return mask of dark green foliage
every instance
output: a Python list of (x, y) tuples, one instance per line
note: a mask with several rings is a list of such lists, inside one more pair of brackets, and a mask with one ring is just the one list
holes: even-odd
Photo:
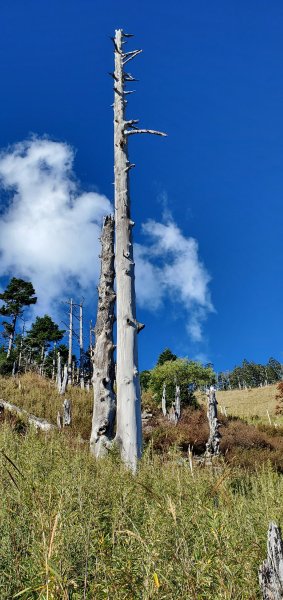
[(0, 300), (2, 300), (3, 304), (0, 309), (0, 315), (11, 317), (11, 322), (3, 321), (2, 323), (4, 327), (4, 337), (9, 337), (10, 341), (8, 354), (11, 350), (16, 328), (17, 318), (23, 315), (24, 309), (27, 306), (34, 305), (37, 301), (32, 283), (18, 278), (13, 277), (9, 283), (5, 291), (0, 296)]
[(250, 362), (244, 359), (241, 365), (236, 367), (230, 372), (222, 373), (224, 372), (219, 373), (218, 382), (220, 389), (238, 388), (247, 387), (259, 387), (260, 385), (271, 384), (281, 380), (283, 376), (283, 371), (282, 366), (279, 361), (271, 357), (266, 365), (258, 364), (252, 361)]
[(59, 326), (52, 320), (50, 316), (46, 315), (42, 317), (36, 317), (36, 319), (28, 333), (27, 338), (28, 342), (31, 347), (40, 349), (43, 347), (45, 351), (50, 345), (51, 342), (57, 342), (61, 340), (65, 332), (64, 330), (59, 330)]
[(181, 398), (182, 404), (192, 404), (194, 401), (193, 393), (196, 387), (212, 384), (215, 380), (215, 375), (211, 367), (207, 367), (196, 361), (191, 361), (179, 358), (171, 361), (167, 361), (160, 365), (158, 365), (151, 371), (150, 376), (149, 387), (155, 396), (157, 405), (161, 403), (163, 385), (166, 384), (166, 394), (168, 403), (172, 402), (175, 397), (175, 392), (176, 384), (180, 386)]
[(177, 360), (177, 356), (174, 354), (172, 352), (169, 348), (166, 348), (159, 356), (157, 361), (157, 365), (161, 366), (162, 365), (166, 362), (169, 361), (173, 361)]
[(147, 391), (149, 387), (150, 381), (150, 377), (151, 373), (149, 370), (145, 370), (140, 373), (140, 380), (141, 390), (143, 391)]
[(24, 307), (31, 305), (36, 303), (37, 299), (35, 295), (35, 291), (31, 282), (28, 282), (24, 280), (13, 277), (9, 283), (5, 291), (0, 295), (0, 299), (5, 303), (0, 309), (0, 314), (7, 316), (19, 316), (22, 312)]

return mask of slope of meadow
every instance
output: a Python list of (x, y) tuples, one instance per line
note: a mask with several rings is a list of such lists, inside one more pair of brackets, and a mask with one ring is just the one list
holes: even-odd
[(269, 423), (268, 413), (273, 423), (283, 424), (283, 417), (276, 415), (275, 409), (278, 403), (275, 397), (277, 392), (276, 385), (270, 385), (265, 387), (239, 390), (239, 389), (223, 391), (217, 392), (217, 399), (219, 404), (220, 412), (226, 407), (227, 415), (235, 416), (246, 419), (259, 418), (262, 423)]
[[(269, 520), (283, 523), (283, 430), (261, 424), (257, 427), (235, 417), (221, 416), (221, 458), (214, 464), (204, 467), (196, 455), (204, 453), (208, 432), (205, 410), (186, 409), (181, 420), (176, 427), (157, 413), (146, 427), (144, 456), (136, 478), (127, 472), (114, 451), (105, 459), (97, 462), (89, 455), (88, 444), (92, 406), (92, 394), (75, 388), (67, 393), (73, 403), (73, 426), (69, 429), (45, 435), (28, 428), (18, 417), (9, 416), (0, 423), (1, 498), (0, 517), (0, 598), (94, 600), (159, 599), (222, 600), (253, 600), (261, 598), (258, 586), (257, 571), (266, 554), (266, 537)], [(52, 383), (35, 375), (27, 374), (20, 379), (0, 379), (0, 397), (54, 422), (62, 401)], [(240, 391), (219, 394), (219, 404), (228, 407), (228, 413), (233, 413)], [(189, 446), (193, 448), (196, 458), (190, 468), (187, 452)], [(258, 391), (263, 401), (269, 395), (271, 388)], [(254, 392), (242, 392), (251, 399)]]
[(125, 470), (115, 454), (95, 463), (87, 450), (73, 437), (59, 434), (45, 435), (31, 431), (25, 435), (15, 433), (7, 423), (0, 427), (1, 463), (1, 498), (0, 517), (1, 537), (0, 560), (0, 597), (4, 599), (18, 597), (28, 600), (33, 598), (52, 599), (140, 599), (149, 600), (153, 598), (188, 600), (254, 600), (260, 597), (256, 572), (266, 553), (266, 534), (269, 520), (274, 519), (280, 523), (283, 518), (283, 478), (269, 467), (262, 467), (253, 473), (227, 466), (220, 460), (215, 468), (189, 468), (176, 451), (165, 459), (153, 454), (149, 445), (136, 478)]

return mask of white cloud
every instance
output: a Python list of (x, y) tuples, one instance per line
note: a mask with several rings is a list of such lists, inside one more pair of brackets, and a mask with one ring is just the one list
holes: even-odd
[(44, 139), (34, 139), (17, 144), (0, 154), (0, 177), (2, 188), (10, 190), (12, 194), (11, 200), (2, 217), (0, 225), (0, 260), (1, 274), (13, 275), (31, 279), (38, 295), (37, 312), (54, 312), (57, 301), (66, 299), (76, 286), (77, 292), (82, 293), (94, 287), (99, 273), (99, 236), (103, 216), (112, 211), (111, 204), (105, 196), (92, 192), (81, 192), (72, 172), (74, 156), (72, 148), (66, 144)]
[[(58, 302), (65, 300), (72, 294), (78, 299), (82, 294), (94, 308), (95, 296), (95, 286), (98, 280), (100, 266), (98, 257), (100, 250), (99, 238), (103, 216), (113, 211), (111, 204), (106, 197), (98, 193), (81, 191), (73, 173), (74, 152), (69, 145), (45, 139), (34, 138), (14, 145), (0, 154), (0, 183), (3, 190), (11, 191), (11, 198), (2, 215), (0, 226), (0, 275), (12, 275), (29, 279), (33, 282), (38, 298), (38, 304), (33, 308), (37, 314), (49, 313), (58, 315)], [(198, 255), (198, 244), (193, 238), (185, 237), (170, 216), (165, 198), (163, 207), (166, 211), (164, 224), (151, 220), (142, 226), (149, 243), (135, 245), (138, 304), (150, 310), (155, 310), (171, 301), (171, 306), (179, 306), (185, 319), (188, 333), (195, 342), (202, 339), (202, 323), (208, 312), (213, 310), (208, 287), (210, 278)]]
[(138, 245), (136, 255), (137, 287), (137, 296), (142, 304), (154, 310), (168, 300), (168, 295), (175, 304), (180, 305), (187, 316), (186, 328), (193, 341), (202, 341), (202, 324), (208, 313), (214, 310), (210, 296), (209, 288), (210, 276), (198, 256), (198, 245), (195, 239), (184, 236), (170, 216), (166, 223), (161, 223), (151, 220), (143, 225), (143, 230), (150, 240), (150, 244), (146, 246)]

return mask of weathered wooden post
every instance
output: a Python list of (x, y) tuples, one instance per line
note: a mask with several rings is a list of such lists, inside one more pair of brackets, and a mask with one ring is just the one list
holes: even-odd
[(219, 429), (220, 425), (217, 416), (217, 402), (215, 389), (212, 385), (207, 392), (207, 414), (209, 425), (210, 432), (208, 441), (206, 445), (206, 456), (215, 456), (219, 455), (219, 451), (220, 435)]
[(113, 355), (114, 351), (113, 333), (115, 297), (114, 284), (115, 275), (114, 264), (114, 220), (113, 216), (107, 216), (104, 221), (101, 238), (101, 270), (98, 291), (97, 319), (95, 329), (95, 345), (92, 353), (93, 369), (93, 388), (94, 398), (92, 428), (90, 442), (90, 450), (94, 456), (100, 457), (105, 454), (114, 436), (114, 424), (116, 412), (116, 401), (114, 390), (115, 368)]
[(137, 467), (137, 460), (141, 455), (142, 440), (141, 403), (138, 364), (137, 334), (142, 327), (136, 319), (135, 283), (132, 230), (134, 224), (131, 218), (129, 187), (129, 172), (132, 166), (128, 158), (128, 139), (131, 135), (147, 133), (158, 135), (166, 135), (157, 131), (141, 129), (137, 127), (138, 120), (127, 120), (125, 116), (126, 102), (126, 95), (131, 92), (125, 91), (125, 83), (135, 81), (134, 77), (124, 70), (125, 65), (141, 52), (141, 50), (124, 52), (123, 46), (130, 35), (118, 29), (113, 40), (115, 57), (115, 70), (112, 75), (114, 80), (114, 138), (115, 212), (116, 253), (117, 311), (117, 421), (116, 439), (121, 448), (121, 457), (133, 472)]
[(272, 521), (269, 525), (267, 540), (267, 559), (264, 561), (259, 570), (259, 582), (263, 598), (263, 600), (283, 600), (283, 546), (280, 528)]

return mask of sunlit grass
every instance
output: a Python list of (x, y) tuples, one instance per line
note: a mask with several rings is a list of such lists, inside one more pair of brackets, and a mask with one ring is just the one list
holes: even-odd
[(14, 433), (6, 424), (0, 430), (1, 461), (2, 465), (0, 523), (1, 528), (0, 571), (0, 598), (11, 599), (25, 589), (22, 598), (77, 599), (151, 599), (157, 597), (164, 599), (227, 600), (260, 599), (257, 580), (257, 568), (265, 556), (266, 534), (269, 520), (274, 519), (280, 523), (283, 519), (283, 478), (267, 466), (253, 474), (231, 468), (220, 462), (217, 469), (189, 468), (175, 452), (166, 460), (153, 455), (149, 447), (136, 478), (126, 471), (115, 454), (99, 462), (94, 462), (86, 448), (73, 439), (71, 444), (62, 434), (43, 435), (32, 431), (25, 437)]

